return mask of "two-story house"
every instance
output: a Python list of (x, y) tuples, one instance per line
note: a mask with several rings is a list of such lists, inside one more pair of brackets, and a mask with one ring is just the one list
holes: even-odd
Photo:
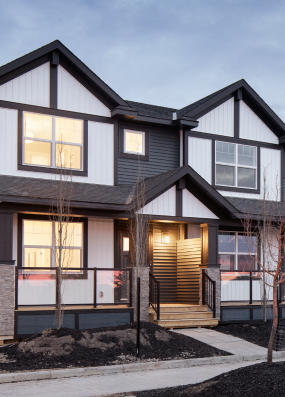
[(261, 203), (266, 190), (266, 200), (282, 201), (284, 194), (284, 159), (285, 125), (249, 85), (241, 80), (182, 109), (167, 108), (124, 100), (109, 87), (58, 40), (0, 67), (0, 339), (39, 332), (55, 325), (55, 307), (58, 296), (57, 291), (58, 217), (60, 196), (68, 202), (72, 216), (65, 219), (66, 238), (64, 242), (65, 266), (61, 288), (61, 297), (65, 308), (63, 326), (84, 329), (132, 322), (134, 301), (129, 220), (138, 183), (143, 184), (144, 198), (143, 212), (149, 219), (148, 242), (148, 261), (143, 282), (145, 304), (142, 318), (147, 319), (149, 302), (152, 319), (169, 328), (202, 325), (215, 325), (219, 319), (223, 321), (259, 319), (261, 315), (261, 296), (259, 279), (250, 273), (256, 271), (257, 247), (248, 252), (242, 221), (248, 213), (257, 218), (262, 215)]

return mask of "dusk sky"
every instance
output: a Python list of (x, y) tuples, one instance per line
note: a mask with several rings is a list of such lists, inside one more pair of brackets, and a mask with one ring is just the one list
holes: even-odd
[(1, 39), (0, 64), (4, 64), (56, 39), (60, 40), (64, 44), (123, 98), (148, 103), (180, 108), (237, 80), (244, 78), (274, 110), (285, 121), (285, 1), (253, 0), (78, 0), (0, 0), (0, 35)]

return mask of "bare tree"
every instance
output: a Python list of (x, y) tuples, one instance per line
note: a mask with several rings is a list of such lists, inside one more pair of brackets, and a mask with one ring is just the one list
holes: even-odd
[(73, 229), (69, 227), (72, 220), (71, 211), (72, 181), (71, 158), (70, 161), (70, 167), (67, 168), (66, 160), (64, 162), (64, 155), (61, 144), (58, 150), (57, 164), (58, 168), (55, 181), (55, 200), (52, 205), (52, 220), (54, 221), (55, 229), (55, 235), (54, 250), (53, 254), (56, 267), (56, 320), (58, 329), (62, 328), (64, 310), (63, 309), (62, 299), (63, 287), (63, 278), (64, 268), (69, 267), (70, 261), (71, 251), (66, 247), (70, 246), (73, 236)]
[(138, 161), (138, 172), (137, 181), (134, 188), (133, 195), (132, 205), (129, 218), (129, 231), (131, 247), (130, 254), (131, 263), (135, 265), (137, 300), (136, 304), (137, 310), (136, 309), (137, 331), (137, 354), (139, 357), (140, 351), (140, 285), (141, 269), (147, 265), (148, 251), (148, 239), (149, 217), (144, 213), (145, 199), (145, 185), (144, 180), (141, 174), (141, 166), (139, 158)]
[(282, 283), (285, 283), (285, 275), (283, 265), (285, 258), (285, 243), (284, 239), (285, 225), (285, 219), (282, 213), (281, 204), (278, 200), (274, 201), (268, 201), (264, 200), (262, 210), (261, 220), (254, 220), (249, 216), (247, 216), (244, 222), (244, 227), (248, 242), (249, 248), (252, 244), (253, 238), (254, 235), (262, 244), (262, 256), (257, 256), (257, 263), (263, 275), (264, 290), (268, 287), (272, 288), (273, 310), (273, 321), (268, 345), (267, 362), (272, 364), (272, 353), (278, 325), (278, 291)]

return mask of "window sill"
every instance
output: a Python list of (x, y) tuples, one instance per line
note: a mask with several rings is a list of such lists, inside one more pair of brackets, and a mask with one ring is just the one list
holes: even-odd
[(128, 153), (120, 152), (120, 158), (133, 159), (133, 160), (148, 161), (149, 159), (148, 155), (140, 155)]
[(33, 172), (39, 172), (56, 174), (60, 174), (61, 172), (64, 174), (75, 176), (80, 176), (87, 177), (88, 175), (87, 171), (83, 170), (81, 171), (77, 170), (63, 169), (59, 168), (45, 167), (29, 165), (18, 164), (18, 170)]
[(260, 189), (258, 188), (254, 189), (248, 188), (243, 188), (233, 187), (218, 185), (213, 185), (213, 187), (217, 190), (223, 191), (236, 192), (245, 193), (258, 194), (260, 193)]

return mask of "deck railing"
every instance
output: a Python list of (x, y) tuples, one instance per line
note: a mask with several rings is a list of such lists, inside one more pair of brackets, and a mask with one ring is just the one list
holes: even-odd
[[(259, 302), (263, 300), (264, 281), (265, 281), (266, 295), (266, 299), (270, 302), (273, 298), (271, 285), (273, 277), (267, 272), (247, 270), (243, 271), (233, 270), (221, 270), (221, 302), (239, 302), (251, 304), (255, 302)], [(279, 290), (280, 299), (283, 299), (283, 285)]]
[[(62, 304), (65, 306), (87, 305), (96, 308), (97, 305), (132, 305), (132, 268), (123, 269), (105, 268), (62, 268), (61, 293)], [(58, 299), (57, 294), (60, 277), (58, 268), (42, 267), (16, 267), (15, 287), (16, 293), (15, 305), (17, 309), (20, 306), (56, 306)]]
[(206, 272), (206, 269), (202, 269), (202, 304), (207, 306), (211, 309), (213, 313), (213, 317), (217, 316), (216, 315), (216, 281), (212, 280)]
[(160, 282), (156, 279), (152, 273), (150, 273), (149, 276), (149, 303), (150, 305), (153, 309), (156, 314), (156, 319), (160, 321)]

